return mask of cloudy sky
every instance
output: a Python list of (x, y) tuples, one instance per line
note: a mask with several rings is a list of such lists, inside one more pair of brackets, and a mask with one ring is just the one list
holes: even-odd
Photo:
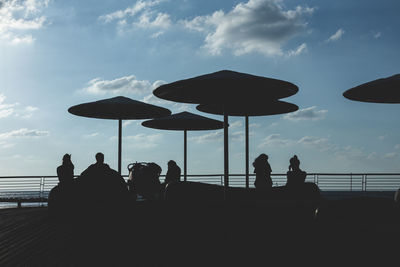
[[(295, 154), (300, 158), (302, 168), (309, 172), (400, 172), (400, 129), (398, 121), (400, 106), (354, 102), (344, 98), (342, 94), (345, 90), (365, 82), (399, 73), (400, 65), (400, 20), (398, 16), (400, 2), (396, 0), (335, 1), (253, 0), (196, 1), (192, 0), (89, 0), (85, 1), (37, 0), (0, 0), (0, 175), (54, 175), (64, 153), (71, 153), (77, 175), (94, 161), (94, 154), (100, 151), (104, 153), (106, 162), (117, 169), (117, 121), (92, 119), (70, 115), (66, 110), (73, 105), (120, 95), (169, 108), (173, 113), (188, 111), (222, 120), (221, 117), (198, 112), (193, 105), (164, 101), (152, 95), (152, 91), (161, 84), (226, 69), (289, 81), (299, 86), (299, 93), (284, 100), (297, 104), (300, 110), (291, 114), (250, 118), (250, 160), (262, 153), (269, 154), (273, 173), (286, 173), (289, 158)], [(183, 168), (183, 132), (152, 130), (141, 126), (141, 121), (123, 121), (123, 169), (126, 174), (126, 166), (134, 161), (156, 162), (166, 171), (168, 159), (174, 159)], [(188, 173), (223, 173), (223, 131), (188, 132)], [(230, 117), (230, 173), (244, 173), (244, 117)]]

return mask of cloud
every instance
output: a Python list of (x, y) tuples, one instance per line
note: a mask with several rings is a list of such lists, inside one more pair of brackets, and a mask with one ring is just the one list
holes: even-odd
[(242, 121), (238, 120), (236, 121), (235, 121), (231, 123), (229, 123), (229, 128), (233, 129), (236, 128), (241, 128), (243, 125)]
[(301, 44), (295, 51), (284, 51), (283, 47), (292, 39), (296, 36), (304, 33), (307, 26), (307, 22), (305, 22), (305, 17), (312, 14), (315, 9), (313, 8), (298, 6), (292, 10), (287, 10), (281, 5), (282, 1), (278, 0), (250, 0), (246, 3), (239, 3), (230, 11), (226, 13), (222, 10), (216, 11), (210, 15), (200, 16), (196, 17), (191, 20), (182, 20), (181, 24), (188, 29), (199, 32), (205, 35), (204, 48), (209, 51), (212, 55), (218, 55), (225, 49), (232, 51), (236, 55), (241, 55), (256, 52), (269, 56), (297, 55), (306, 50), (306, 44)]
[(295, 141), (294, 140), (286, 139), (281, 138), (281, 135), (279, 134), (272, 134), (263, 139), (259, 146), (258, 146), (259, 148), (267, 146), (277, 146), (286, 147), (291, 145), (295, 143)]
[(340, 39), (341, 39), (345, 32), (344, 30), (340, 28), (340, 29), (337, 30), (336, 33), (335, 33), (326, 40), (326, 42), (330, 42), (337, 41)]
[(125, 139), (129, 140), (131, 144), (132, 145), (136, 148), (144, 149), (153, 148), (158, 146), (157, 142), (161, 139), (163, 135), (161, 134), (154, 134), (148, 135), (150, 134), (139, 133), (139, 134), (128, 136), (125, 137)]
[(154, 89), (159, 85), (161, 81), (157, 81), (153, 83), (153, 84), (146, 80), (138, 80), (134, 75), (130, 75), (114, 79), (115, 80), (104, 80), (100, 78), (95, 78), (88, 82), (86, 87), (80, 90), (80, 92), (88, 94), (97, 95), (114, 94), (112, 95), (121, 94), (137, 94), (141, 95), (150, 92)]
[(306, 120), (314, 120), (312, 121), (320, 120), (324, 119), (326, 114), (329, 111), (325, 110), (316, 110), (317, 106), (313, 106), (308, 108), (298, 110), (298, 111), (286, 114), (283, 118), (289, 120), (295, 121)]
[(385, 159), (391, 159), (395, 158), (399, 156), (399, 153), (395, 152), (389, 152), (391, 153), (386, 153), (384, 156)]
[(300, 144), (314, 148), (320, 151), (324, 151), (333, 150), (335, 149), (335, 145), (331, 144), (329, 140), (326, 138), (321, 138), (309, 136), (305, 136), (300, 139), (300, 140), (296, 141)]
[(45, 16), (41, 15), (43, 9), (47, 7), (49, 3), (49, 0), (12, 0), (8, 1), (0, 1), (0, 40), (13, 45), (24, 44), (32, 44), (36, 39), (29, 33), (32, 31), (41, 29), (45, 24), (46, 20), (47, 20)]
[(374, 34), (373, 32), (373, 36), (376, 40), (377, 39), (381, 37), (381, 32), (375, 32)]
[(18, 130), (9, 131), (11, 132), (1, 133), (0, 136), (0, 140), (2, 140), (12, 138), (29, 138), (42, 137), (49, 136), (49, 132), (47, 131), (33, 130), (29, 130), (25, 128), (22, 128)]
[(199, 143), (211, 142), (218, 141), (222, 141), (223, 135), (223, 131), (212, 131), (214, 132), (207, 133), (203, 135), (200, 136), (190, 137), (189, 140), (192, 141)]
[(396, 144), (394, 148), (396, 149), (400, 149), (400, 144)]
[(149, 30), (156, 30), (156, 32), (150, 35), (152, 38), (156, 38), (164, 33), (164, 30), (168, 29), (172, 24), (172, 22), (169, 14), (156, 11), (152, 9), (164, 1), (159, 0), (149, 1), (142, 0), (138, 0), (134, 5), (123, 10), (118, 10), (108, 14), (100, 16), (101, 17), (97, 18), (105, 23), (110, 23), (117, 20), (117, 25), (119, 32), (123, 33), (126, 30), (134, 30), (139, 28)]
[(91, 138), (101, 135), (97, 132), (93, 133), (84, 135), (84, 138)]
[(10, 148), (15, 146), (15, 144), (13, 143), (9, 143), (4, 141), (0, 141), (0, 146), (3, 150), (4, 149)]

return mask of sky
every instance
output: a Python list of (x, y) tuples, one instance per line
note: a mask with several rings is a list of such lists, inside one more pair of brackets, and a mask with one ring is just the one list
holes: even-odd
[[(303, 1), (285, 0), (214, 1), (174, 0), (95, 0), (80, 1), (42, 0), (0, 0), (0, 176), (15, 175), (54, 175), (64, 153), (71, 153), (76, 175), (95, 161), (94, 155), (98, 152), (105, 153), (105, 162), (117, 170), (117, 147), (118, 121), (77, 117), (66, 110), (72, 105), (118, 96), (123, 96), (168, 108), (174, 113), (187, 111), (219, 120), (223, 117), (199, 112), (193, 104), (176, 103), (156, 98), (151, 92), (160, 85), (221, 70), (232, 70), (292, 82), (300, 88), (298, 93), (283, 100), (299, 105), (299, 111), (289, 114), (258, 117), (250, 117), (250, 163), (261, 153), (267, 153), (273, 173), (286, 173), (291, 157), (295, 154), (299, 157), (302, 169), (308, 172), (400, 172), (400, 129), (398, 121), (400, 105), (355, 102), (342, 97), (344, 91), (360, 84), (399, 73), (400, 65), (400, 20), (398, 16), (400, 2), (396, 0)], [(122, 168), (123, 174), (127, 174), (127, 164), (134, 162), (156, 162), (166, 174), (168, 160), (174, 159), (183, 170), (183, 132), (150, 129), (142, 126), (139, 120), (123, 121)], [(223, 131), (208, 131), (188, 132), (188, 174), (223, 173)], [(244, 117), (229, 117), (229, 173), (245, 173)]]

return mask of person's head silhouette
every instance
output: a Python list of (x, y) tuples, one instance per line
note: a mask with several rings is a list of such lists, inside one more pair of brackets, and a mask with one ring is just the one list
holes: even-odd
[(299, 168), (300, 162), (297, 156), (298, 155), (294, 155), (290, 160), (290, 163), (289, 170), (298, 170)]
[(71, 163), (71, 154), (65, 154), (62, 159), (62, 164), (65, 164), (63, 165)]
[(168, 163), (168, 168), (171, 168), (178, 165), (176, 163), (174, 160), (169, 160)]
[(104, 162), (104, 154), (100, 152), (95, 155), (97, 165), (98, 164), (103, 164)]

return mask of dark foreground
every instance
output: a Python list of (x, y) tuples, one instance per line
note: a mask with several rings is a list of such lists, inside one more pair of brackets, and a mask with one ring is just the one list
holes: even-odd
[(386, 266), (397, 260), (400, 237), (399, 207), (389, 199), (368, 198), (355, 198), (346, 200), (322, 201), (319, 205), (319, 215), (315, 216), (315, 203), (296, 201), (235, 201), (191, 202), (184, 203), (172, 202), (142, 202), (132, 203), (118, 209), (104, 207), (73, 212), (61, 217), (49, 216), (48, 208), (29, 208), (0, 210), (0, 266), (252, 266), (289, 265), (287, 264), (322, 266), (334, 264), (359, 266), (365, 263), (370, 264), (374, 262), (380, 266)]

